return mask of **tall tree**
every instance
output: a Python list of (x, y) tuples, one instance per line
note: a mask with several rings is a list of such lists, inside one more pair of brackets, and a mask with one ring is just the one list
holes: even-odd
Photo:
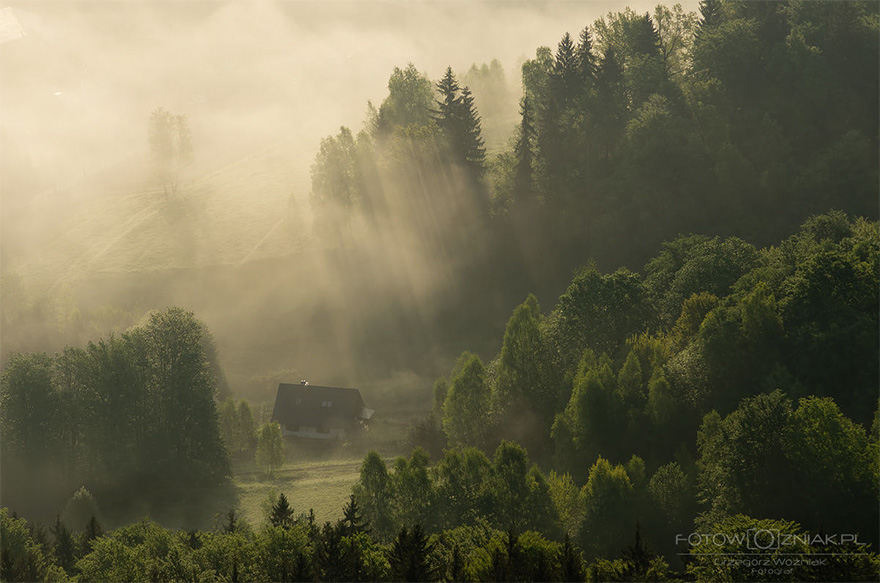
[(272, 526), (288, 529), (292, 527), (294, 523), (294, 513), (293, 509), (290, 505), (287, 498), (282, 491), (272, 506), (269, 519)]
[(175, 115), (160, 107), (152, 112), (149, 121), (149, 142), (155, 175), (167, 194), (176, 194), (181, 173), (193, 160), (193, 149), (191, 133), (185, 115)]
[(528, 95), (521, 98), (520, 107), (521, 120), (516, 143), (514, 149), (515, 160), (514, 191), (514, 198), (517, 204), (528, 208), (535, 204), (535, 194), (533, 156), (534, 129), (531, 109), (529, 103)]
[(486, 153), (481, 133), (481, 119), (475, 105), (473, 95), (468, 87), (460, 88), (451, 67), (448, 67), (444, 75), (436, 86), (441, 98), (436, 103), (435, 118), (446, 139), (454, 160), (470, 170), (474, 178), (480, 178), (486, 170), (484, 166)]
[(569, 33), (566, 32), (559, 43), (553, 64), (553, 74), (551, 78), (551, 86), (556, 99), (560, 101), (562, 107), (568, 106), (578, 94), (581, 87), (579, 81), (581, 70), (581, 65), (578, 58), (579, 55)]
[(591, 35), (588, 27), (585, 27), (580, 33), (575, 55), (576, 61), (576, 67), (580, 77), (581, 84), (583, 88), (591, 88), (594, 82), (598, 70), (598, 66), (595, 55), (593, 51), (593, 45)]
[(285, 461), (284, 444), (280, 426), (276, 421), (271, 423), (267, 423), (260, 429), (256, 452), (256, 460), (257, 466), (270, 476), (274, 474), (275, 470), (280, 469)]
[(353, 488), (353, 495), (363, 513), (364, 518), (371, 526), (374, 534), (383, 539), (390, 538), (393, 534), (395, 526), (392, 518), (390, 481), (386, 464), (380, 455), (375, 451), (370, 451), (365, 458), (361, 467), (359, 479)]
[(432, 102), (432, 90), (430, 80), (416, 69), (413, 63), (409, 63), (406, 68), (402, 69), (395, 67), (389, 79), (388, 84), (389, 95), (380, 106), (377, 113), (375, 130), (380, 137), (390, 135), (395, 128), (411, 125), (425, 126), (430, 122), (430, 114)]
[(453, 378), (444, 406), (443, 426), (451, 442), (456, 445), (484, 446), (487, 433), (486, 419), (489, 406), (489, 392), (484, 365), (477, 355), (465, 353), (461, 357), (464, 363), (458, 375)]

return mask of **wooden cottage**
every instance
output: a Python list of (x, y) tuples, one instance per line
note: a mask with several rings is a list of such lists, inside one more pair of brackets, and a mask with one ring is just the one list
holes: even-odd
[(312, 385), (302, 380), (299, 384), (280, 383), (278, 388), (271, 421), (276, 421), (281, 425), (283, 436), (319, 439), (347, 439), (355, 428), (369, 420), (374, 411), (365, 407), (361, 394), (358, 389), (329, 387)]

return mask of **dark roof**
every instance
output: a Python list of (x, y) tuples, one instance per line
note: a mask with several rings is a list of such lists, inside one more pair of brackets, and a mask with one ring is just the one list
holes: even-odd
[[(334, 428), (343, 428), (351, 426), (361, 414), (365, 404), (358, 389), (282, 383), (278, 387), (272, 419), (284, 425), (293, 426), (299, 425)], [(323, 404), (328, 402), (333, 404), (330, 407)]]

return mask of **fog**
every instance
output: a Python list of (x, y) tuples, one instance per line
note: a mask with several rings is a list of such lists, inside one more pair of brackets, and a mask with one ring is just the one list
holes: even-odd
[[(12, 351), (50, 351), (124, 331), (150, 310), (175, 305), (194, 311), (212, 330), (233, 392), (257, 401), (270, 400), (277, 382), (307, 378), (317, 383), (363, 387), (366, 400), (397, 398), (402, 406), (429, 407), (428, 388), (463, 349), (476, 349), (491, 358), (507, 315), (530, 289), (488, 289), (478, 281), (461, 282), (455, 256), (425, 257), (421, 233), (408, 231), (405, 216), (374, 241), (354, 224), (347, 246), (331, 242), (312, 220), (309, 171), (322, 138), (346, 126), (361, 130), (369, 101), (377, 105), (385, 98), (390, 72), (411, 62), (435, 81), (449, 65), (461, 76), (473, 65), (499, 59), (505, 70), (512, 112), (521, 93), (518, 66), (541, 46), (554, 47), (565, 31), (574, 35), (603, 14), (630, 6), (638, 12), (652, 11), (654, 2), (579, 2), (26, 2), (4, 6), (0, 50), (0, 230), (3, 324), (0, 339), (3, 360)], [(157, 107), (188, 116), (196, 160), (182, 180), (179, 194), (167, 197), (152, 179), (148, 162), (147, 121)], [(476, 295), (500, 298), (480, 331), (441, 312)], [(488, 144), (490, 150), (503, 147), (516, 118), (483, 121), (499, 129)], [(435, 216), (437, 235), (455, 225)], [(555, 299), (550, 292), (539, 298), (546, 310)], [(438, 336), (437, 319), (448, 323)]]

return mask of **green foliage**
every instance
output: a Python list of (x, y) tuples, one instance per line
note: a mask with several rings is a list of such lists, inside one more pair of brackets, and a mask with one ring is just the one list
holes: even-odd
[(547, 480), (551, 497), (556, 511), (559, 517), (561, 526), (567, 537), (575, 535), (580, 527), (583, 517), (584, 510), (579, 497), (579, 491), (570, 474), (566, 473), (560, 475), (551, 470)]
[(388, 84), (389, 95), (380, 106), (376, 122), (376, 130), (380, 135), (392, 133), (395, 128), (411, 125), (427, 125), (430, 121), (430, 114), (433, 104), (433, 93), (430, 80), (426, 76), (419, 72), (413, 64), (409, 63), (406, 68), (402, 69), (395, 67), (389, 79)]
[(444, 528), (452, 528), (458, 525), (476, 525), (482, 517), (488, 516), (492, 509), (492, 499), (488, 486), (492, 470), (491, 464), (485, 455), (478, 448), (468, 448), (447, 450), (445, 454), (435, 467), (433, 473), (438, 501), (442, 501), (437, 510), (441, 515)]
[(681, 315), (683, 302), (694, 294), (706, 292), (719, 297), (726, 296), (735, 282), (751, 269), (757, 266), (758, 254), (754, 247), (737, 238), (722, 239), (695, 236), (681, 237), (669, 243), (664, 243), (662, 253), (648, 262), (645, 268), (647, 275), (645, 286), (658, 307), (661, 319), (668, 325), (672, 325)]
[(290, 528), (294, 523), (294, 512), (287, 499), (283, 491), (272, 506), (269, 517), (269, 521), (273, 527)]
[(635, 527), (634, 492), (632, 481), (622, 465), (613, 466), (610, 462), (600, 456), (590, 470), (588, 480), (581, 493), (584, 507), (584, 516), (579, 535), (581, 546), (591, 558), (607, 556), (612, 552), (622, 547)]
[(537, 529), (543, 532), (551, 532), (557, 520), (549, 486), (541, 474), (534, 465), (530, 471), (527, 453), (522, 447), (514, 443), (503, 441), (496, 451), (492, 468), (491, 489), (495, 509), (494, 521), (498, 528), (520, 532), (527, 529)]
[[(877, 508), (876, 465), (869, 463), (876, 451), (870, 446), (865, 429), (842, 415), (833, 400), (811, 397), (802, 400), (794, 411), (789, 400), (779, 391), (744, 400), (735, 411), (722, 420), (718, 413), (707, 415), (698, 437), (701, 458), (699, 462), (703, 500), (712, 505), (711, 516), (723, 516), (739, 512), (751, 515), (790, 516), (814, 529), (823, 528), (871, 533), (878, 514), (873, 511), (866, 513), (865, 508)], [(845, 498), (830, 509), (825, 501), (839, 496), (846, 491)]]
[(560, 381), (554, 367), (550, 346), (542, 331), (542, 318), (537, 300), (533, 295), (529, 295), (525, 302), (516, 308), (507, 324), (497, 368), (497, 380), (492, 397), (492, 412), (500, 438), (512, 438), (523, 444), (535, 454), (540, 455), (545, 448), (550, 426), (558, 406)]
[(92, 519), (96, 519), (99, 515), (97, 503), (91, 493), (83, 486), (74, 493), (74, 494), (68, 501), (61, 516), (61, 520), (66, 524), (71, 526), (75, 530), (80, 530), (85, 529)]
[(443, 427), (452, 445), (474, 445), (479, 447), (485, 444), (487, 433), (486, 420), (489, 409), (489, 389), (487, 384), (485, 367), (477, 355), (465, 353), (459, 358), (463, 363), (457, 375), (452, 378), (444, 406)]
[(431, 559), (432, 547), (420, 524), (416, 524), (409, 532), (406, 526), (402, 527), (389, 552), (389, 560), (391, 579), (395, 581), (435, 581), (433, 561)]
[(220, 405), (219, 416), (221, 436), (231, 458), (240, 461), (247, 459), (252, 459), (255, 454), (257, 442), (257, 435), (255, 423), (250, 405), (242, 399), (236, 403), (232, 398), (228, 398)]
[(261, 428), (259, 433), (256, 451), (256, 464), (262, 471), (271, 476), (276, 470), (281, 468), (285, 461), (284, 442), (280, 426), (277, 422), (265, 423)]
[(372, 525), (373, 533), (380, 538), (384, 539), (390, 537), (394, 528), (392, 516), (392, 498), (390, 486), (390, 481), (386, 464), (380, 455), (374, 451), (370, 451), (365, 458), (360, 473), (359, 481), (353, 488), (353, 495), (363, 513), (365, 520)]
[(411, 528), (419, 524), (428, 524), (432, 517), (431, 511), (434, 500), (434, 486), (427, 471), (431, 459), (425, 450), (418, 448), (412, 451), (409, 461), (403, 457), (398, 457), (394, 463), (389, 485), (392, 493), (394, 503), (392, 507), (397, 523)]
[(559, 300), (550, 333), (560, 355), (562, 366), (571, 371), (587, 348), (599, 353), (615, 354), (628, 337), (643, 330), (651, 319), (651, 312), (640, 276), (622, 268), (612, 274), (603, 275), (593, 265), (579, 272)]
[(608, 363), (592, 364), (587, 354), (582, 362), (574, 386), (571, 398), (563, 413), (558, 416), (553, 428), (553, 436), (556, 442), (558, 462), (571, 472), (576, 481), (586, 481), (586, 473), (582, 461), (603, 454), (616, 457), (622, 453), (618, 439), (626, 429), (624, 402), (616, 389), (617, 381)]
[[(160, 517), (177, 516), (186, 523), (204, 520), (216, 510), (210, 507), (228, 482), (229, 463), (219, 432), (215, 402), (216, 378), (205, 347), (205, 326), (190, 313), (175, 307), (148, 315), (142, 324), (123, 335), (89, 344), (86, 349), (68, 348), (51, 358), (45, 355), (23, 355), (13, 358), (0, 376), (4, 464), (13, 463), (15, 479), (6, 470), (1, 475), (5, 501), (27, 511), (29, 502), (40, 499), (41, 508), (62, 508), (71, 492), (86, 483), (107, 513), (121, 519), (134, 509), (148, 509)], [(95, 508), (77, 513), (71, 507), (70, 526), (78, 530), (84, 528)], [(86, 492), (78, 494), (88, 506)]]

